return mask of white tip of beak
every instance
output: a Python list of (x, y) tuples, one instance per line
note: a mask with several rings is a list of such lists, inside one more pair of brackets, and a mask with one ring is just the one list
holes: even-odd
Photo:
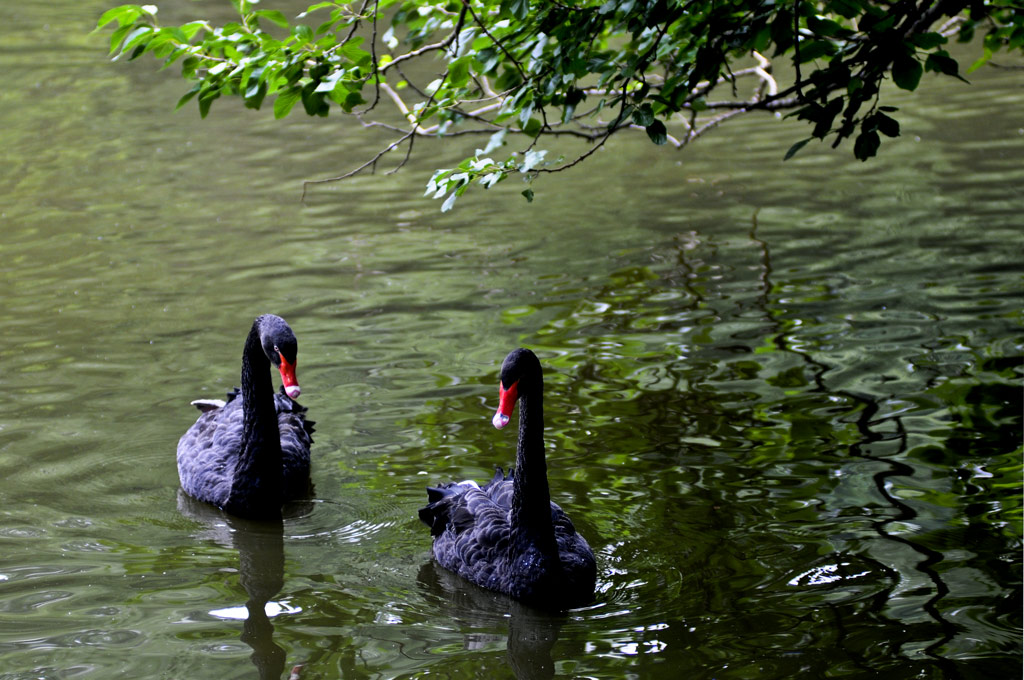
[(294, 400), (298, 398), (301, 393), (301, 389), (299, 385), (291, 385), (285, 387), (285, 391), (288, 397)]
[(499, 411), (500, 412), (496, 412), (492, 420), (493, 426), (498, 429), (501, 429), (507, 425), (510, 419), (510, 417), (503, 414)]

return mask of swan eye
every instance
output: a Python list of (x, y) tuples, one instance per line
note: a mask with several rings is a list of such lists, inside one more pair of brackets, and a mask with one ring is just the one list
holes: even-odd
[(280, 352), (279, 347), (275, 344), (273, 347), (273, 349), (276, 353), (280, 354)]

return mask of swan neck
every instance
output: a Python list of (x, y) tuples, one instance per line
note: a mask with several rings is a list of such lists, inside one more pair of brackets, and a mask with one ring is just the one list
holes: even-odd
[(251, 505), (255, 502), (279, 512), (281, 491), (282, 457), (277, 416), (270, 370), (270, 363), (263, 350), (258, 323), (254, 323), (247, 339), (243, 353), (241, 376), (241, 391), (243, 418), (243, 434), (232, 485), (232, 497), (245, 498), (247, 504)]
[(551, 522), (550, 497), (546, 469), (546, 460), (543, 436), (544, 422), (542, 389), (520, 395), (519, 437), (518, 441), (515, 474), (513, 485), (512, 514), (512, 526), (530, 531), (536, 539), (551, 539), (553, 544), (553, 530)]

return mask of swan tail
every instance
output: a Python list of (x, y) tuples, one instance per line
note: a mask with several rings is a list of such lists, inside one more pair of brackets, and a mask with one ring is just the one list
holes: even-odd
[(437, 536), (444, 532), (447, 526), (452, 526), (457, 533), (472, 525), (473, 518), (471, 513), (467, 511), (464, 493), (470, 489), (481, 489), (475, 482), (469, 480), (457, 483), (450, 483), (437, 487), (427, 487), (428, 505), (418, 510), (419, 519), (429, 526), (432, 536)]
[(450, 504), (445, 502), (453, 493), (446, 488), (427, 487), (428, 505), (419, 509), (418, 516), (430, 529), (432, 536), (437, 536), (441, 534), (447, 524)]
[(497, 466), (496, 469), (495, 474), (491, 480), (482, 487), (482, 490), (487, 491), (492, 487), (502, 482), (507, 478), (501, 466)]
[(203, 413), (222, 408), (226, 405), (226, 401), (215, 399), (198, 399), (190, 402), (190, 404), (194, 406)]

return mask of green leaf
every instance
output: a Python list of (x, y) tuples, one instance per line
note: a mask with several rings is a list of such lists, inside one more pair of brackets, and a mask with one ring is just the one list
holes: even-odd
[(134, 47), (144, 40), (149, 40), (152, 36), (153, 28), (147, 25), (142, 25), (134, 28), (124, 39), (124, 43), (122, 47), (122, 53)]
[(214, 100), (220, 97), (220, 90), (208, 91), (205, 93), (201, 93), (198, 102), (201, 118), (206, 118)]
[(959, 65), (957, 61), (949, 55), (946, 51), (942, 50), (929, 55), (926, 60), (924, 66), (925, 70), (937, 72), (960, 79), (967, 83), (959, 74)]
[(469, 69), (472, 59), (472, 55), (467, 55), (454, 60), (448, 64), (448, 68), (449, 76), (448, 81), (451, 86), (455, 88), (459, 88), (465, 86), (468, 81)]
[(308, 26), (301, 24), (293, 27), (292, 30), (292, 34), (300, 45), (308, 43), (313, 41), (314, 37), (312, 29)]
[(816, 35), (824, 37), (836, 37), (850, 32), (851, 31), (834, 20), (810, 16), (807, 20), (808, 29)]
[(780, 10), (773, 19), (770, 28), (772, 41), (776, 46), (775, 54), (778, 55), (783, 53), (793, 46), (793, 16), (789, 10)]
[(787, 151), (785, 155), (783, 160), (786, 161), (793, 157), (793, 156), (809, 142), (814, 138), (812, 136), (797, 142), (790, 147)]
[(946, 37), (938, 33), (930, 32), (915, 35), (911, 37), (911, 42), (918, 47), (927, 50), (932, 49), (940, 45), (946, 44), (948, 41)]
[(323, 8), (330, 7), (336, 7), (338, 3), (332, 2), (321, 2), (310, 6), (304, 11), (297, 16), (300, 18), (305, 17), (306, 15)]
[(851, 19), (857, 17), (864, 11), (863, 0), (831, 0), (826, 8), (826, 12), (833, 12), (847, 19)]
[(204, 21), (193, 21), (181, 26), (180, 29), (185, 37), (185, 41), (191, 41), (200, 30), (208, 27)]
[(771, 30), (769, 26), (765, 25), (760, 28), (760, 29), (755, 36), (753, 42), (753, 49), (759, 52), (763, 52), (768, 46), (771, 40)]
[(632, 117), (634, 124), (645, 127), (651, 126), (655, 119), (651, 105), (648, 103), (644, 103), (643, 105), (633, 111)]
[(872, 33), (882, 33), (887, 31), (892, 28), (896, 21), (897, 13), (883, 14), (877, 21), (862, 21), (861, 24), (862, 29)]
[(321, 115), (326, 115), (325, 111), (328, 107), (324, 100), (325, 94), (315, 92), (317, 83), (311, 82), (303, 87), (301, 91), (301, 99), (305, 110), (308, 116)]
[(653, 143), (657, 145), (663, 145), (667, 143), (667, 130), (663, 122), (659, 120), (654, 120), (650, 125), (646, 126), (646, 133)]
[(528, 188), (521, 192), (521, 193), (526, 199), (528, 203), (532, 203), (534, 199), (534, 193), (532, 189)]
[(861, 132), (855, 142), (854, 154), (857, 159), (864, 161), (876, 155), (878, 149), (880, 145), (880, 139), (877, 133), (873, 130)]
[(505, 138), (509, 128), (503, 128), (490, 136), (487, 146), (483, 149), (482, 153), (487, 154), (496, 149), (499, 148), (505, 144)]
[(200, 61), (197, 57), (189, 56), (184, 59), (182, 63), (182, 77), (187, 80), (195, 77)]
[(524, 160), (517, 170), (522, 173), (527, 173), (542, 162), (547, 154), (547, 150), (531, 150), (526, 152)]
[(295, 104), (301, 97), (301, 89), (297, 87), (292, 88), (279, 94), (274, 101), (274, 115), (275, 119), (280, 119), (287, 116)]
[(455, 191), (452, 191), (448, 197), (444, 202), (441, 207), (441, 212), (447, 212), (451, 210), (459, 194)]
[(254, 13), (256, 17), (261, 17), (282, 28), (288, 28), (289, 24), (287, 19), (281, 11), (273, 10), (259, 10)]
[(899, 55), (894, 61), (892, 69), (892, 75), (894, 83), (902, 89), (912, 91), (916, 89), (920, 81), (923, 71), (923, 67), (919, 61), (911, 56), (903, 55)]
[(340, 49), (340, 53), (357, 66), (362, 66), (371, 63), (372, 59), (371, 53), (360, 48), (363, 41), (362, 37), (356, 37), (342, 45)]
[(889, 137), (898, 137), (900, 134), (900, 127), (899, 122), (881, 112), (874, 114), (873, 118), (878, 130), (883, 134)]
[(244, 103), (247, 108), (256, 110), (260, 109), (263, 101), (267, 93), (267, 88), (266, 83), (259, 83), (247, 91), (244, 98)]
[(532, 117), (528, 119), (525, 125), (521, 125), (521, 128), (524, 133), (531, 137), (536, 137), (540, 133), (542, 126), (541, 120)]
[(119, 49), (118, 48), (126, 35), (132, 30), (133, 26), (132, 24), (126, 24), (115, 30), (110, 39), (110, 54), (112, 54)]
[(328, 93), (333, 92), (342, 80), (343, 76), (345, 75), (343, 71), (335, 71), (317, 84), (315, 91), (318, 92)]
[(529, 13), (529, 0), (501, 0), (500, 9), (502, 14), (510, 14), (518, 20), (521, 21), (525, 20)]
[(175, 111), (179, 109), (183, 106), (189, 101), (197, 95), (201, 88), (201, 84), (196, 84), (195, 86), (179, 99), (175, 107)]
[(971, 73), (985, 65), (992, 58), (993, 53), (990, 49), (985, 49), (982, 56), (973, 63), (968, 69), (967, 74)]
[(362, 96), (360, 92), (355, 90), (347, 92), (341, 105), (344, 111), (350, 112), (357, 106), (363, 105), (367, 102)]
[(835, 54), (837, 47), (833, 42), (826, 40), (814, 40), (810, 41), (801, 41), (799, 47), (799, 52), (800, 64), (817, 59), (823, 56)]
[[(323, 35), (329, 33), (332, 28), (338, 23), (337, 19), (332, 17), (332, 18), (320, 24), (314, 31), (315, 35)], [(333, 45), (333, 37), (329, 37), (332, 47)], [(385, 40), (386, 42), (386, 35)]]
[(143, 13), (142, 7), (135, 5), (122, 5), (108, 10), (102, 14), (97, 23), (96, 29), (102, 28), (112, 21), (117, 21), (121, 26), (133, 24)]

